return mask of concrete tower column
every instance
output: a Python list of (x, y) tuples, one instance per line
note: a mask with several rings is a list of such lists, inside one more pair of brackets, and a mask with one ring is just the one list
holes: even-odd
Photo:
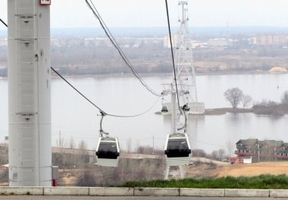
[(52, 165), (51, 152), (51, 88), (50, 65), (50, 11), (49, 0), (8, 0), (8, 82), (9, 106), (9, 186), (51, 186), (51, 170)]

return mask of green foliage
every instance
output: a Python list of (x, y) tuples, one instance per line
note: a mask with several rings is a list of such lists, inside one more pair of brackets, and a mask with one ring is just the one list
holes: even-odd
[(128, 182), (123, 185), (123, 187), (148, 187), (171, 188), (228, 188), (251, 189), (288, 189), (288, 176), (284, 174), (282, 175), (263, 175), (251, 177), (246, 177), (242, 176), (238, 177), (232, 177), (230, 176), (221, 178), (213, 179), (206, 179), (208, 178), (200, 179), (187, 179), (177, 180), (173, 179), (168, 181), (162, 180), (156, 180), (144, 182)]

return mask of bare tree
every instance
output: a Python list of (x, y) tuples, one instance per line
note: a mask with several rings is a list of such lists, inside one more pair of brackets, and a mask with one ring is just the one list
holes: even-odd
[(222, 160), (225, 156), (225, 150), (221, 148), (221, 149), (213, 151), (212, 154), (212, 158), (218, 160)]
[(252, 100), (251, 96), (247, 95), (243, 95), (242, 100), (243, 108), (245, 108), (249, 106), (249, 105), (252, 101)]
[(83, 140), (81, 140), (78, 146), (78, 149), (83, 150), (87, 150), (87, 143)]
[(192, 153), (193, 157), (206, 157), (207, 155), (205, 151), (201, 149), (196, 149), (192, 150)]
[(232, 88), (225, 91), (224, 96), (226, 99), (226, 100), (230, 102), (233, 108), (237, 108), (237, 107), (242, 100), (243, 96), (243, 93), (241, 89), (240, 91), (240, 89), (236, 87), (237, 88)]
[(234, 154), (235, 144), (231, 141), (227, 141), (226, 146), (227, 144), (228, 156), (232, 156)]
[(79, 164), (83, 167), (85, 165), (83, 164), (89, 162), (89, 156), (87, 150), (87, 143), (83, 140), (81, 140), (78, 145), (78, 147), (79, 151), (78, 151), (80, 155), (79, 154), (79, 158), (78, 162), (82, 164)]
[(130, 137), (127, 141), (127, 152), (130, 153), (131, 153), (132, 149), (132, 140)]
[(56, 165), (57, 165), (65, 170), (65, 167), (64, 166), (66, 165), (67, 161), (64, 155), (66, 154), (66, 150), (68, 150), (64, 147), (66, 147), (66, 143), (64, 138), (62, 137), (61, 132), (60, 130), (59, 132), (59, 136), (57, 140), (56, 141), (56, 145), (58, 148), (58, 152), (53, 155), (52, 160), (53, 164)]
[(76, 148), (76, 144), (72, 136), (70, 139), (69, 146), (69, 148), (74, 149)]
[(62, 148), (64, 148), (66, 144), (64, 143), (66, 143), (65, 140), (61, 135), (61, 131), (59, 131), (59, 137), (57, 141), (56, 139), (56, 143), (57, 147)]
[(95, 186), (95, 184), (96, 186), (95, 175), (92, 170), (86, 169), (82, 172), (82, 173), (80, 177), (78, 179), (77, 186)]
[(282, 96), (281, 103), (284, 104), (288, 104), (288, 91), (285, 91), (283, 95)]

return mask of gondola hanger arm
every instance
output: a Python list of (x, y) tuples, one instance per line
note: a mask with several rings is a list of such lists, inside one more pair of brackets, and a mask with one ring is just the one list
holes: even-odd
[(100, 137), (103, 137), (103, 133), (104, 134), (107, 136), (110, 134), (108, 133), (102, 130), (104, 129), (102, 128), (103, 120), (104, 116), (106, 116), (106, 113), (104, 111), (100, 110), (101, 117), (100, 124)]

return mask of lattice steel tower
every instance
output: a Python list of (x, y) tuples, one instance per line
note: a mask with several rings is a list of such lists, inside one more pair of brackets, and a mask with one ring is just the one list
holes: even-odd
[(189, 92), (189, 95), (184, 95), (183, 98), (188, 96), (189, 98), (183, 100), (184, 104), (188, 103), (191, 110), (190, 113), (199, 114), (204, 113), (205, 109), (204, 107), (204, 103), (198, 103), (195, 72), (193, 60), (192, 44), (190, 39), (188, 23), (189, 19), (188, 12), (188, 1), (179, 1), (178, 5), (182, 7), (182, 12), (181, 19), (179, 19), (180, 25), (179, 32), (178, 30), (177, 36), (174, 41), (175, 51), (175, 63), (177, 71), (177, 77), (178, 83), (180, 90)]

